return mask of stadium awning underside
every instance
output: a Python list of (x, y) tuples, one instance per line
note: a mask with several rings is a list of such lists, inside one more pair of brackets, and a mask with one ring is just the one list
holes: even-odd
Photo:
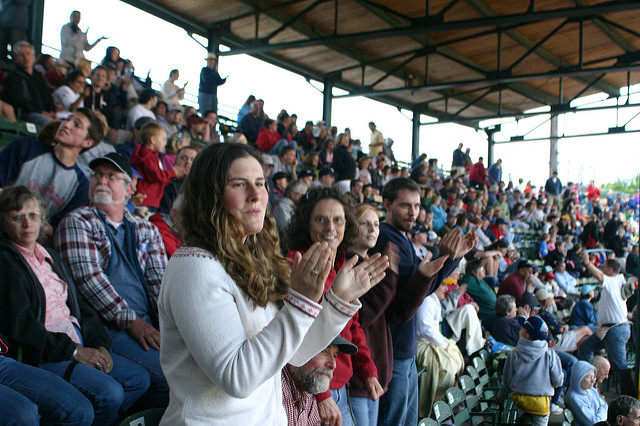
[(231, 48), (219, 55), (249, 54), (304, 76), (347, 91), (347, 96), (364, 96), (448, 122), (476, 126), (480, 120), (521, 115), (524, 111), (550, 105), (553, 111), (566, 112), (575, 98), (600, 92), (619, 98), (621, 89), (640, 82), (640, 0), (601, 1), (595, 0), (407, 0), (399, 1), (341, 0), (122, 0), (209, 40), (211, 51), (221, 43)]

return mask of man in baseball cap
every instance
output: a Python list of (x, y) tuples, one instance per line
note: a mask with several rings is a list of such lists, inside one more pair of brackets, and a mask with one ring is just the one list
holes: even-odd
[(292, 425), (297, 424), (320, 425), (321, 421), (316, 400), (313, 394), (327, 392), (337, 364), (335, 360), (339, 352), (349, 355), (355, 354), (358, 350), (357, 346), (338, 335), (325, 349), (299, 368), (288, 363), (282, 370), (282, 379), (283, 401), (288, 420), (288, 424)]

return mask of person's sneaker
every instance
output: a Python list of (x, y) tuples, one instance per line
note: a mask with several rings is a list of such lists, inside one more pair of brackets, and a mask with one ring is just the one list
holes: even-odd
[(565, 402), (562, 396), (560, 396), (556, 404), (560, 407), (563, 408), (565, 408)]
[(551, 404), (551, 414), (554, 415), (562, 415), (563, 413), (563, 409), (557, 405), (555, 404)]

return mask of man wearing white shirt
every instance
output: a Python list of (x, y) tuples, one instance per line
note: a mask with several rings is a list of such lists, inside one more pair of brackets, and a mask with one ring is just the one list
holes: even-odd
[(566, 262), (559, 262), (556, 267), (555, 278), (556, 281), (562, 290), (564, 290), (567, 295), (571, 295), (575, 296), (580, 294), (579, 290), (577, 288), (577, 279), (569, 273), (566, 269)]
[(606, 348), (609, 360), (622, 386), (622, 393), (631, 396), (638, 393), (634, 386), (631, 371), (627, 366), (626, 349), (626, 344), (630, 336), (630, 326), (627, 317), (628, 313), (623, 292), (625, 281), (623, 276), (620, 272), (620, 264), (614, 259), (608, 259), (600, 270), (592, 264), (587, 254), (583, 252), (582, 259), (588, 270), (602, 285), (598, 312), (599, 316), (599, 327), (598, 331), (581, 344), (578, 353), (578, 359), (588, 361), (593, 357), (593, 352)]
[(139, 103), (130, 109), (127, 119), (127, 124), (126, 126), (127, 130), (132, 130), (137, 120), (143, 117), (148, 117), (156, 121), (156, 117), (152, 110), (156, 105), (158, 101), (158, 93), (152, 89), (144, 89), (139, 96)]

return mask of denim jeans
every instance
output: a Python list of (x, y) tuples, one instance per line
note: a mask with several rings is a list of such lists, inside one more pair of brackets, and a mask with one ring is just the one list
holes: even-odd
[(198, 92), (198, 97), (199, 111), (202, 116), (208, 112), (213, 111), (217, 113), (217, 95), (202, 92)]
[(393, 364), (393, 372), (392, 379), (388, 387), (388, 391), (381, 397), (379, 406), (378, 425), (393, 426), (415, 426), (418, 421), (418, 380), (417, 369), (414, 357), (407, 359), (394, 359)]
[[(93, 405), (94, 413), (94, 424), (103, 425), (111, 425), (119, 417), (119, 410), (124, 399), (124, 392), (122, 386), (114, 379), (108, 375), (94, 368), (87, 365), (78, 363), (73, 370), (69, 379), (69, 383), (79, 390)], [(62, 378), (72, 361), (63, 361), (59, 362), (45, 363), (42, 368)]]
[(356, 426), (376, 426), (378, 419), (379, 400), (374, 401), (366, 397), (356, 397), (350, 396), (350, 402)]
[(522, 410), (518, 409), (518, 419), (516, 424), (520, 425), (543, 426), (548, 425), (549, 421), (549, 415), (539, 415), (528, 413)]
[(561, 362), (562, 367), (564, 374), (564, 378), (562, 386), (555, 389), (551, 402), (555, 404), (559, 399), (563, 390), (568, 387), (569, 383), (571, 370), (574, 364), (577, 363), (577, 358), (565, 352), (556, 350), (556, 354), (557, 354)]
[(340, 411), (342, 419), (342, 426), (355, 426), (353, 417), (346, 388), (346, 385), (341, 388), (336, 390), (332, 389), (330, 390), (332, 398), (336, 403)]
[(42, 369), (17, 362), (13, 359), (0, 356), (0, 400), (2, 404), (0, 410), (0, 425), (37, 425), (41, 420), (43, 424), (66, 425), (87, 425), (92, 423), (94, 418), (94, 409), (90, 402), (81, 392), (61, 378)]
[(135, 363), (145, 370), (150, 382), (149, 388), (143, 399), (142, 407), (136, 407), (141, 409), (148, 408), (166, 408), (169, 401), (169, 390), (168, 385), (161, 368), (159, 358), (159, 352), (151, 348), (146, 352), (141, 346), (127, 331), (108, 328), (108, 332), (112, 342), (112, 353), (119, 355)]
[(627, 368), (626, 349), (626, 344), (630, 337), (630, 324), (624, 324), (610, 328), (605, 337), (604, 340), (600, 340), (595, 333), (582, 343), (578, 351), (578, 358), (581, 360), (590, 361), (593, 356), (594, 352), (606, 348), (608, 358), (612, 366), (613, 371), (617, 374), (620, 383), (622, 387), (622, 394), (633, 396), (637, 395), (637, 388), (634, 387), (633, 380), (631, 376), (631, 370)]
[(268, 153), (268, 154), (273, 155), (278, 155), (281, 148), (285, 146), (293, 146), (297, 153), (297, 142), (294, 140), (290, 141), (290, 142), (283, 138), (279, 141), (272, 147)]

